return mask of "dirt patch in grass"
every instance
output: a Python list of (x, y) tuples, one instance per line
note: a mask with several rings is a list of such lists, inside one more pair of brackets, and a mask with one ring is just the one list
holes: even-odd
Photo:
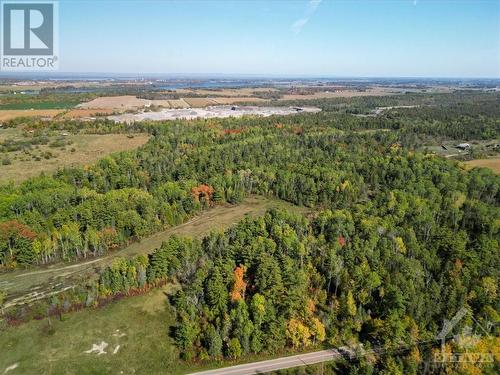
[[(6, 165), (0, 164), (0, 183), (9, 181), (20, 182), (43, 172), (51, 174), (61, 167), (79, 166), (92, 163), (111, 153), (116, 152), (134, 149), (146, 143), (149, 138), (147, 134), (137, 134), (130, 138), (124, 134), (88, 135), (70, 135), (64, 138), (72, 143), (63, 149), (57, 148), (52, 148), (47, 145), (41, 145), (34, 149), (29, 151), (29, 155), (22, 151), (10, 152), (0, 156), (4, 159), (8, 159), (10, 164)], [(42, 156), (49, 152), (52, 156), (46, 159)]]
[(500, 173), (500, 157), (496, 157), (494, 158), (482, 159), (478, 159), (465, 162), (466, 165), (473, 168), (474, 167), (482, 167), (491, 169), (492, 171), (496, 173)]

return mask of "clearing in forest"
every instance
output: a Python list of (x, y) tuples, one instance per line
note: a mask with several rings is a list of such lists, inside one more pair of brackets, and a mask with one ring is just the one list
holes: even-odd
[(110, 373), (117, 374), (148, 374), (189, 372), (186, 366), (179, 361), (177, 351), (169, 335), (169, 326), (174, 324), (173, 313), (166, 300), (166, 294), (172, 286), (167, 286), (161, 289), (155, 289), (144, 295), (126, 298), (98, 309), (86, 309), (66, 315), (62, 321), (55, 317), (50, 318), (50, 327), (48, 319), (31, 321), (25, 324), (0, 330), (0, 346), (2, 350), (0, 357), (0, 374), (17, 363), (16, 369), (7, 373), (10, 374), (104, 374)]
[[(50, 136), (47, 144), (39, 144), (2, 154), (0, 162), (0, 183), (11, 181), (18, 183), (43, 172), (50, 174), (63, 167), (79, 166), (92, 163), (111, 153), (134, 149), (146, 143), (150, 136), (146, 134), (135, 134), (131, 137), (125, 134), (106, 134), (102, 135), (86, 134), (70, 134), (62, 132), (59, 136)], [(0, 133), (0, 143), (10, 140), (15, 141), (29, 141), (29, 137), (23, 136), (21, 132), (16, 129), (2, 129)]]
[(465, 164), (471, 167), (482, 167), (491, 169), (492, 171), (496, 173), (500, 173), (500, 157), (495, 157), (493, 158), (472, 160), (465, 162)]

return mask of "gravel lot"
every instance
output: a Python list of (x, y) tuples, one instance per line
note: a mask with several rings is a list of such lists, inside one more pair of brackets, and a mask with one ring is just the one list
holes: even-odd
[(204, 108), (170, 109), (165, 109), (158, 111), (142, 112), (133, 114), (129, 113), (118, 115), (108, 116), (108, 118), (117, 122), (124, 122), (128, 123), (146, 120), (154, 121), (183, 119), (212, 118), (243, 117), (241, 116), (261, 116), (265, 117), (273, 115), (287, 115), (307, 112), (312, 113), (321, 111), (321, 109), (314, 107), (269, 107), (247, 106), (211, 106)]

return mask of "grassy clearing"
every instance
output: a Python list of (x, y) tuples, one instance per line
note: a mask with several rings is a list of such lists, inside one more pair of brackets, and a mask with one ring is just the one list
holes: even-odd
[[(10, 365), (19, 364), (12, 374), (102, 374), (106, 373), (123, 374), (168, 374), (188, 371), (178, 360), (178, 354), (169, 337), (169, 327), (173, 322), (173, 315), (165, 296), (166, 289), (157, 289), (141, 296), (126, 298), (97, 310), (88, 309), (66, 315), (62, 321), (52, 318), (53, 333), (48, 328), (48, 320), (34, 321), (21, 326), (8, 328), (0, 333), (0, 345), (2, 349), (0, 357), (0, 374)], [(103, 341), (109, 345), (105, 349), (106, 354), (84, 353)]]
[(496, 173), (500, 173), (500, 157), (493, 157), (495, 158), (481, 159), (473, 160), (465, 162), (466, 165), (472, 167), (482, 167), (491, 169), (492, 171)]
[[(62, 167), (79, 166), (92, 163), (111, 153), (133, 149), (145, 144), (150, 137), (145, 134), (136, 134), (133, 138), (129, 138), (124, 134), (91, 135), (82, 134), (65, 136), (64, 140), (71, 143), (63, 148), (53, 148), (48, 145), (38, 145), (28, 152), (24, 151), (17, 151), (0, 154), (1, 159), (8, 159), (10, 164), (4, 165), (0, 162), (0, 182), (13, 181), (17, 183), (42, 173), (51, 173)], [(11, 134), (10, 129), (0, 130), (0, 141), (7, 139), (5, 138), (18, 139), (23, 139), (20, 134)], [(46, 159), (47, 152), (50, 152), (50, 157)], [(58, 137), (50, 137), (51, 142)]]
[[(231, 361), (204, 363), (188, 363), (180, 360), (178, 351), (173, 342), (170, 332), (175, 323), (174, 311), (168, 302), (167, 296), (176, 286), (168, 285), (160, 289), (154, 289), (143, 295), (124, 298), (97, 309), (88, 309), (64, 315), (62, 321), (56, 318), (51, 318), (52, 330), (50, 330), (48, 320), (32, 321), (17, 327), (10, 327), (0, 331), (0, 374), (4, 374), (5, 368), (18, 364), (13, 374), (82, 375), (91, 374), (184, 374), (202, 370), (274, 358), (284, 355), (298, 354), (291, 350), (285, 350), (274, 355), (250, 355), (238, 361)], [(106, 354), (86, 353), (95, 346), (104, 342), (108, 344), (104, 350)], [(304, 352), (322, 349), (315, 346)], [(118, 346), (117, 353), (113, 354)]]
[(7, 304), (32, 298), (33, 293), (38, 293), (35, 297), (41, 296), (54, 290), (59, 290), (96, 276), (99, 269), (111, 263), (116, 257), (123, 256), (130, 257), (139, 254), (148, 254), (160, 246), (162, 242), (172, 235), (189, 236), (200, 238), (214, 230), (223, 230), (239, 221), (247, 215), (258, 216), (264, 214), (269, 208), (284, 208), (299, 213), (306, 213), (306, 208), (295, 206), (284, 201), (257, 196), (250, 196), (238, 205), (220, 205), (204, 212), (184, 224), (165, 230), (123, 249), (99, 258), (70, 264), (66, 263), (60, 263), (32, 270), (17, 270), (10, 272), (0, 273), (0, 287), (8, 293)]
[[(471, 150), (476, 154), (485, 155), (495, 154), (494, 150), (491, 146), (498, 143), (499, 139), (481, 140), (471, 140), (458, 139), (454, 140), (448, 140), (440, 142), (436, 140), (434, 144), (423, 145), (419, 151), (432, 153), (449, 158), (463, 157), (471, 154)], [(456, 145), (462, 143), (468, 143), (472, 146), (470, 150), (463, 150), (456, 148)]]

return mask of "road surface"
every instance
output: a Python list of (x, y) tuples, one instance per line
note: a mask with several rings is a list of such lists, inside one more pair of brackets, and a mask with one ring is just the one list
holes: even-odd
[(315, 364), (323, 362), (332, 361), (340, 358), (341, 354), (335, 349), (326, 350), (286, 357), (234, 366), (193, 373), (189, 375), (238, 375), (261, 374), (272, 371)]

